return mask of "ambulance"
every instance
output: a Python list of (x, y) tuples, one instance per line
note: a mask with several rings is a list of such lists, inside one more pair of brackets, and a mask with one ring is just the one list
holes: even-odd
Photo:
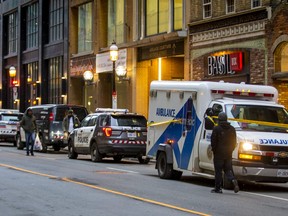
[[(205, 112), (207, 108), (212, 108), (216, 119), (218, 113), (225, 112), (231, 125), (236, 128), (237, 138), (237, 145), (233, 153), (233, 169), (236, 177), (240, 180), (263, 182), (288, 182), (288, 111), (281, 105), (277, 104), (278, 91), (270, 86), (232, 83), (200, 81), (153, 81), (150, 87), (147, 144), (147, 157), (156, 159), (156, 168), (161, 179), (180, 179), (183, 171), (209, 178), (214, 178), (213, 154), (211, 148), (211, 140), (212, 128), (205, 128)], [(224, 188), (230, 187), (228, 180), (224, 178)]]

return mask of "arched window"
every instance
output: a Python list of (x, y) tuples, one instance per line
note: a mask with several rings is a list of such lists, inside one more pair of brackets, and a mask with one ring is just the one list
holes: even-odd
[(275, 71), (276, 72), (288, 72), (288, 42), (284, 42), (279, 45), (274, 53)]

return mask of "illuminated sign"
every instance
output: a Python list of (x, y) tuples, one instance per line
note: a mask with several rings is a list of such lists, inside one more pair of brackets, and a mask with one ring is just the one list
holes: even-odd
[(243, 54), (242, 52), (238, 52), (236, 53), (227, 54), (216, 56), (208, 56), (208, 76), (216, 76), (233, 75), (237, 73), (235, 72), (241, 72), (243, 69)]

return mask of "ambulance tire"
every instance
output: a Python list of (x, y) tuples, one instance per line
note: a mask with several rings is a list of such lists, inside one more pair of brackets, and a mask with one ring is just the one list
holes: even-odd
[(167, 161), (166, 153), (161, 151), (157, 159), (157, 164), (158, 174), (161, 179), (170, 179), (172, 178), (173, 170), (173, 164), (168, 164)]
[(93, 143), (92, 143), (91, 147), (90, 151), (91, 149), (91, 161), (94, 162), (98, 162), (102, 161), (102, 157), (100, 153), (99, 152), (97, 144), (95, 142)]
[(20, 135), (17, 135), (16, 140), (16, 145), (18, 150), (23, 150), (25, 145), (25, 143), (23, 142), (21, 142), (21, 138)]
[(69, 139), (68, 148), (68, 158), (71, 159), (77, 159), (78, 155), (79, 154), (75, 152), (72, 141), (70, 140)]

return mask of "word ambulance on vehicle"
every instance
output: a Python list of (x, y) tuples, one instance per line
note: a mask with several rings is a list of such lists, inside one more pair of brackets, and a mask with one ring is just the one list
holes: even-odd
[[(233, 153), (233, 167), (235, 175), (239, 180), (274, 182), (288, 182), (288, 113), (286, 109), (277, 103), (278, 92), (274, 87), (257, 85), (249, 85), (244, 83), (238, 84), (219, 82), (191, 81), (152, 81), (150, 88), (150, 97), (148, 123), (147, 148), (147, 157), (156, 159), (156, 168), (160, 178), (172, 178), (176, 179), (181, 177), (183, 170), (209, 178), (214, 178), (213, 154), (211, 150), (211, 140), (212, 128), (205, 128), (205, 112), (207, 108), (212, 108), (216, 117), (222, 111), (227, 114), (229, 122), (235, 127), (237, 135), (237, 145)], [(228, 181), (224, 178), (224, 187), (228, 187)]]

